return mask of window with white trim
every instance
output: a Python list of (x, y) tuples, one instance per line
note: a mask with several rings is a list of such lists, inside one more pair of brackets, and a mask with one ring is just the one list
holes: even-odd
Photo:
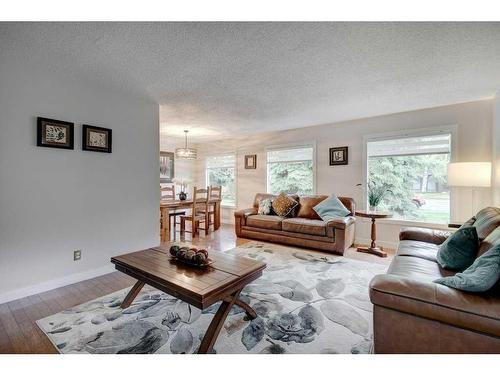
[(267, 150), (267, 189), (268, 193), (277, 194), (283, 192), (291, 194), (294, 193), (302, 195), (314, 194), (314, 150), (313, 146), (302, 146), (296, 147), (274, 149)]
[(226, 154), (220, 155), (208, 156), (206, 160), (206, 184), (209, 186), (222, 186), (222, 200), (221, 205), (231, 207), (236, 207), (236, 180), (235, 176), (236, 166), (236, 158), (235, 154)]
[(378, 196), (381, 201), (376, 205), (377, 210), (389, 211), (393, 213), (395, 218), (414, 221), (443, 224), (449, 222), (450, 216), (450, 195), (447, 183), (447, 167), (450, 161), (451, 147), (451, 133), (441, 133), (418, 136), (367, 141), (367, 205), (372, 206)]

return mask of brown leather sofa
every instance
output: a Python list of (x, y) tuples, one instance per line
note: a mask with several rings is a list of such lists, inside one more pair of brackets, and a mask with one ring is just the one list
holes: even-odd
[(342, 255), (346, 249), (352, 245), (354, 240), (355, 206), (353, 199), (346, 197), (339, 197), (340, 200), (351, 213), (349, 216), (336, 218), (326, 222), (322, 220), (312, 208), (329, 196), (325, 195), (317, 195), (300, 197), (296, 195), (289, 195), (299, 203), (290, 217), (284, 218), (274, 215), (257, 215), (260, 200), (276, 196), (269, 194), (260, 193), (255, 196), (253, 207), (235, 212), (235, 230), (238, 237), (254, 239), (328, 251)]
[[(442, 269), (436, 261), (438, 247), (450, 233), (420, 228), (406, 228), (401, 231), (399, 248), (386, 274), (376, 276), (370, 283), (370, 297), (374, 307), (374, 353), (500, 353), (500, 282), (490, 291), (483, 293), (468, 293), (432, 282), (439, 277), (452, 275), (453, 272)], [(468, 222), (476, 227), (481, 243), (478, 256), (500, 242), (500, 208), (489, 207), (482, 210)]]

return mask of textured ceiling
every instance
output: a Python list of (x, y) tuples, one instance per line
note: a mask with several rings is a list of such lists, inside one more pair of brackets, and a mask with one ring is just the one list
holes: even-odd
[(492, 96), (500, 87), (500, 23), (0, 23), (0, 58), (23, 59), (59, 71), (105, 82), (152, 98), (160, 104), (161, 131), (165, 134), (181, 136), (184, 128), (191, 129), (191, 141), (201, 141), (237, 134), (301, 127), (474, 100)]

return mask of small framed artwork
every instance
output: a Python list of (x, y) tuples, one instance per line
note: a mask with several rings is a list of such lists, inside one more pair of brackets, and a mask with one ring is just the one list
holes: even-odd
[(330, 166), (339, 165), (347, 165), (348, 163), (348, 148), (347, 146), (345, 147), (338, 147), (330, 148), (329, 151), (329, 164)]
[(160, 183), (172, 183), (174, 176), (174, 152), (168, 152), (160, 151)]
[(39, 117), (37, 117), (37, 146), (42, 147), (46, 147), (68, 149), (74, 149), (74, 124), (69, 122)]
[(82, 150), (91, 151), (110, 153), (112, 152), (112, 129), (104, 128), (95, 126), (87, 125), (82, 125)]
[(256, 169), (257, 165), (257, 155), (245, 155), (245, 169)]

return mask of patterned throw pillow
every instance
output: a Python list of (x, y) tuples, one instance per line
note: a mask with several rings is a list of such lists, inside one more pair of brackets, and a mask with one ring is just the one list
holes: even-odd
[(281, 193), (278, 197), (273, 200), (272, 204), (272, 208), (277, 215), (283, 217), (285, 217), (291, 213), (296, 206), (297, 206), (298, 202), (293, 199), (289, 197), (285, 194)]
[(258, 213), (260, 215), (271, 215), (272, 205), (273, 200), (270, 198), (266, 198), (268, 199), (263, 199), (259, 202)]

